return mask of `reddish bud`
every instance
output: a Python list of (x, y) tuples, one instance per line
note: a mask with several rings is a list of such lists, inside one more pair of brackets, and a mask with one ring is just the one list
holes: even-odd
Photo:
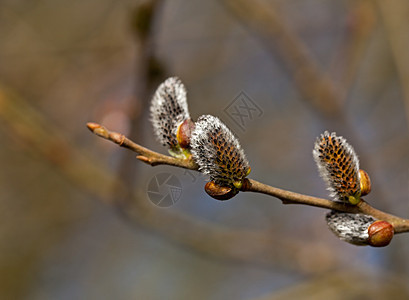
[(394, 228), (389, 222), (380, 220), (371, 224), (368, 229), (368, 233), (369, 237), (368, 241), (370, 246), (377, 247), (383, 247), (388, 245), (392, 239), (394, 234)]
[(213, 198), (221, 201), (228, 200), (235, 196), (239, 191), (233, 187), (222, 186), (217, 184), (213, 181), (211, 181), (206, 183), (205, 188), (206, 193)]
[(177, 130), (177, 135), (176, 133), (177, 140), (181, 148), (187, 149), (190, 145), (190, 142), (191, 134), (195, 126), (194, 122), (189, 118), (189, 119), (184, 120), (179, 126)]

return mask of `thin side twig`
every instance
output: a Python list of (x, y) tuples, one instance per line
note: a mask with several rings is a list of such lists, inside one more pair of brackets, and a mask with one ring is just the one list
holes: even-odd
[(117, 144), (122, 147), (129, 149), (139, 154), (136, 158), (143, 162), (148, 164), (152, 166), (162, 165), (166, 165), (175, 166), (187, 169), (196, 170), (198, 167), (192, 159), (188, 160), (182, 160), (155, 152), (140, 145), (135, 143), (123, 135), (119, 133), (109, 131), (105, 127), (98, 124), (90, 122), (91, 123), (87, 123), (87, 127), (96, 135), (111, 141)]

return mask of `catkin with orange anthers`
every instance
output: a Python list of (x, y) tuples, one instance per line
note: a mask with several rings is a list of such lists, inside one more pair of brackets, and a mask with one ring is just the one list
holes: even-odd
[(360, 182), (359, 161), (354, 149), (347, 142), (343, 137), (337, 136), (335, 132), (331, 133), (325, 131), (316, 141), (314, 146), (313, 155), (318, 167), (321, 176), (326, 182), (332, 197), (336, 200), (353, 204), (359, 203), (361, 194)]

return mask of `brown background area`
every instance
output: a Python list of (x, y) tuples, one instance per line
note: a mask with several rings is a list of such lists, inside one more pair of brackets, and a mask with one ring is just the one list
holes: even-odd
[[(244, 193), (227, 202), (217, 202), (203, 192), (204, 179), (167, 166), (151, 168), (137, 161), (132, 153), (93, 136), (84, 126), (87, 121), (97, 121), (116, 131), (126, 133), (141, 144), (165, 153), (152, 136), (147, 104), (156, 85), (170, 75), (178, 75), (187, 86), (190, 112), (193, 118), (209, 113), (218, 116), (238, 135), (252, 167), (251, 177), (278, 187), (327, 198), (324, 184), (318, 175), (311, 153), (315, 138), (325, 130), (336, 131), (351, 142), (361, 159), (361, 165), (373, 179), (373, 191), (366, 199), (376, 207), (404, 217), (409, 217), (409, 89), (409, 4), (404, 1), (304, 1), (162, 1), (151, 7), (140, 1), (2, 1), (0, 5), (0, 206), (0, 295), (6, 299), (187, 299), (356, 299), (407, 299), (409, 234), (396, 235), (390, 246), (380, 249), (352, 246), (339, 241), (326, 227), (323, 210), (302, 206), (284, 206), (273, 198)], [(183, 193), (179, 202), (170, 208), (160, 209), (150, 203), (146, 193), (149, 180), (161, 171), (176, 175), (182, 183)], [(245, 92), (262, 110), (263, 114), (247, 120), (243, 131), (223, 111), (240, 92)], [(153, 12), (150, 29), (141, 31), (150, 8)], [(124, 196), (130, 191), (138, 196)]]

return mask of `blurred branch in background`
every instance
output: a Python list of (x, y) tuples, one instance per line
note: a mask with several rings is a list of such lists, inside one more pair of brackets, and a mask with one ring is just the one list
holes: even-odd
[[(91, 155), (87, 155), (72, 144), (68, 142), (63, 133), (50, 122), (44, 119), (42, 114), (16, 95), (0, 86), (0, 117), (1, 127), (4, 132), (13, 142), (17, 144), (28, 153), (32, 155), (37, 155), (54, 166), (57, 171), (66, 174), (68, 179), (72, 180), (74, 184), (84, 187), (85, 190), (89, 190), (102, 199), (108, 201), (108, 196), (111, 192), (116, 179), (103, 170), (99, 163), (94, 164), (90, 163)], [(103, 185), (99, 184), (104, 181)]]
[(392, 54), (398, 74), (403, 95), (403, 99), (406, 110), (406, 114), (408, 129), (409, 131), (409, 58), (408, 54), (409, 44), (409, 38), (407, 30), (409, 27), (409, 3), (405, 0), (395, 0), (387, 2), (381, 1), (375, 1), (378, 7), (386, 30), (389, 41)]
[[(164, 67), (160, 61), (155, 57), (154, 50), (155, 24), (162, 6), (163, 1), (156, 0), (153, 0), (142, 3), (132, 10), (130, 17), (131, 28), (134, 35), (137, 48), (134, 77), (135, 89), (135, 100), (132, 104), (129, 121), (130, 125), (130, 135), (133, 139), (142, 140), (142, 122), (144, 121), (143, 114), (146, 110), (147, 104), (150, 99), (153, 87), (159, 78), (163, 77)], [(135, 182), (137, 174), (137, 165), (130, 163), (130, 157), (124, 156), (119, 164), (118, 171), (118, 180), (130, 187)], [(127, 201), (127, 198), (121, 199), (118, 198), (119, 201)]]
[(366, 53), (370, 39), (373, 34), (377, 24), (378, 24), (378, 20), (372, 0), (359, 0), (349, 2), (345, 36), (344, 37), (339, 45), (339, 50), (332, 60), (329, 73), (333, 75), (334, 82), (337, 82), (337, 91), (340, 93), (341, 105), (344, 105), (355, 82), (363, 59)]
[(237, 0), (223, 0), (221, 1), (232, 14), (243, 24), (250, 29), (253, 34), (261, 39), (262, 43), (273, 53), (278, 53), (280, 57), (290, 72), (299, 91), (312, 106), (325, 117), (330, 118), (334, 115), (337, 115), (340, 110), (340, 99), (333, 84), (320, 69), (317, 64), (312, 58), (307, 49), (297, 36), (291, 30), (283, 18), (281, 18), (277, 9), (272, 2), (268, 6), (259, 1)]

